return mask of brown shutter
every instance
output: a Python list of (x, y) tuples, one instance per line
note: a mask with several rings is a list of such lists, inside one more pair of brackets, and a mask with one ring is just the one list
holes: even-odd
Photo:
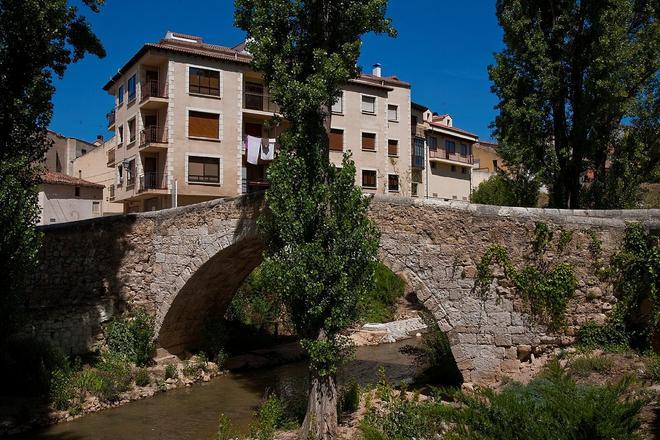
[(219, 115), (194, 111), (189, 111), (189, 136), (194, 137), (201, 137), (206, 138), (219, 139)]
[(372, 133), (362, 133), (362, 149), (365, 150), (375, 150), (376, 146), (375, 142), (376, 138), (376, 135)]
[(398, 141), (396, 140), (390, 140), (392, 139), (388, 140), (388, 155), (391, 156), (398, 156)]
[(200, 180), (200, 177), (204, 175), (204, 164), (201, 158), (195, 157), (189, 157), (188, 170), (189, 180), (192, 181)]
[(339, 129), (331, 129), (329, 140), (329, 146), (330, 150), (335, 151), (343, 151), (344, 139), (344, 131)]

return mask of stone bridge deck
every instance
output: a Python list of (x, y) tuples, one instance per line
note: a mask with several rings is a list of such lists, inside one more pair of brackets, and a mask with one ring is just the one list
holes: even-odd
[[(407, 280), (409, 286), (449, 335), (453, 353), (466, 381), (488, 381), (499, 375), (515, 372), (528, 353), (571, 342), (578, 326), (588, 320), (603, 322), (615, 301), (611, 287), (595, 278), (589, 247), (592, 231), (603, 241), (603, 257), (608, 258), (616, 249), (623, 235), (626, 221), (639, 221), (656, 230), (660, 223), (660, 210), (600, 211), (511, 208), (448, 202), (376, 197), (370, 214), (382, 233), (380, 256), (383, 262)], [(155, 212), (111, 217), (42, 227), (45, 236), (40, 258), (40, 267), (33, 279), (29, 306), (34, 321), (29, 332), (52, 341), (71, 353), (85, 350), (99, 338), (101, 324), (115, 314), (134, 307), (143, 307), (155, 315), (158, 345), (176, 353), (194, 344), (206, 317), (221, 315), (245, 277), (261, 262), (262, 244), (254, 222), (264, 207), (260, 198), (241, 197)], [(554, 230), (571, 229), (575, 235), (563, 258), (574, 265), (580, 281), (576, 297), (569, 305), (567, 332), (555, 335), (529, 317), (520, 298), (503, 281), (486, 300), (474, 292), (476, 265), (490, 243), (501, 243), (509, 249), (514, 261), (521, 262), (529, 252), (530, 239), (537, 221), (547, 222)]]

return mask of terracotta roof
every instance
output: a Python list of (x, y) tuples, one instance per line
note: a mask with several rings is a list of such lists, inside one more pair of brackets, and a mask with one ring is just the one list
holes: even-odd
[[(102, 88), (107, 91), (117, 81), (145, 54), (150, 50), (159, 50), (194, 55), (244, 64), (250, 64), (252, 57), (248, 53), (244, 52), (245, 42), (241, 43), (233, 48), (222, 46), (204, 43), (200, 37), (174, 33), (167, 33), (175, 37), (188, 39), (197, 41), (184, 41), (168, 38), (163, 39), (156, 43), (145, 43), (143, 47), (121, 68), (117, 72), (107, 84)], [(372, 75), (362, 74), (359, 79), (350, 81), (354, 83), (384, 88), (388, 85), (404, 87), (410, 87), (409, 83), (401, 81), (396, 76), (382, 77), (377, 77)]]
[(472, 133), (462, 129), (455, 127), (450, 127), (440, 123), (434, 122), (430, 122), (430, 125), (436, 127), (444, 129), (449, 131), (453, 131), (457, 133), (469, 136), (476, 138), (478, 138), (478, 135)]
[(91, 182), (78, 178), (67, 175), (62, 173), (46, 171), (42, 176), (42, 184), (53, 184), (75, 186), (85, 187), (100, 188), (104, 188), (104, 185)]

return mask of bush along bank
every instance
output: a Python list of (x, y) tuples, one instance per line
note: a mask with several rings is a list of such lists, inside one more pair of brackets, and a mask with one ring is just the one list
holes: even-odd
[(153, 340), (154, 330), (153, 319), (144, 311), (139, 309), (125, 316), (114, 319), (104, 327), (105, 347), (98, 353), (92, 354), (84, 363), (81, 358), (70, 359), (47, 344), (34, 342), (28, 345), (30, 349), (27, 358), (35, 361), (39, 367), (35, 377), (34, 365), (26, 370), (41, 383), (39, 390), (35, 390), (35, 401), (47, 400), (45, 405), (35, 404), (30, 406), (31, 414), (0, 421), (0, 435), (16, 433), (36, 427), (72, 420), (86, 414), (121, 405), (179, 387), (191, 386), (194, 382), (207, 381), (222, 373), (222, 366), (208, 360), (207, 355), (200, 353), (187, 360), (165, 365), (155, 365), (152, 360), (154, 352)]

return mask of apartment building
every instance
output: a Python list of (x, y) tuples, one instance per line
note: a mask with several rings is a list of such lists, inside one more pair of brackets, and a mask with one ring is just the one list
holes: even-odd
[(454, 127), (453, 119), (449, 114), (441, 115), (435, 114), (427, 107), (413, 102), (411, 106), (411, 129), (412, 167), (412, 195), (449, 200), (457, 200), (468, 201), (472, 188), (472, 170), (474, 163), (473, 150), (478, 141), (478, 136), (462, 129)]
[(56, 173), (61, 173), (72, 176), (73, 174), (73, 161), (77, 158), (96, 148), (96, 145), (76, 138), (68, 137), (50, 130), (48, 132), (48, 139), (52, 142), (52, 146), (48, 149), (45, 155), (45, 160), (44, 164), (47, 170)]
[[(275, 140), (286, 127), (286, 121), (275, 127), (270, 122), (279, 109), (270, 99), (261, 75), (250, 68), (251, 58), (244, 44), (231, 48), (204, 43), (200, 37), (168, 32), (164, 39), (156, 43), (146, 43), (103, 88), (115, 98), (115, 106), (108, 115), (108, 129), (117, 133), (107, 152), (107, 166), (112, 168), (115, 178), (111, 190), (115, 202), (123, 203), (126, 212), (154, 210), (267, 189), (266, 170), (274, 156)], [(379, 65), (371, 73), (349, 82), (332, 110), (331, 161), (341, 162), (341, 151), (352, 150), (357, 170), (356, 183), (371, 193), (410, 194), (410, 164), (410, 85), (394, 77), (383, 77)]]
[(472, 186), (474, 190), (479, 184), (488, 179), (497, 173), (497, 170), (503, 168), (503, 161), (496, 152), (497, 144), (495, 143), (480, 140), (474, 147), (473, 153), (474, 157), (474, 167), (472, 173)]

